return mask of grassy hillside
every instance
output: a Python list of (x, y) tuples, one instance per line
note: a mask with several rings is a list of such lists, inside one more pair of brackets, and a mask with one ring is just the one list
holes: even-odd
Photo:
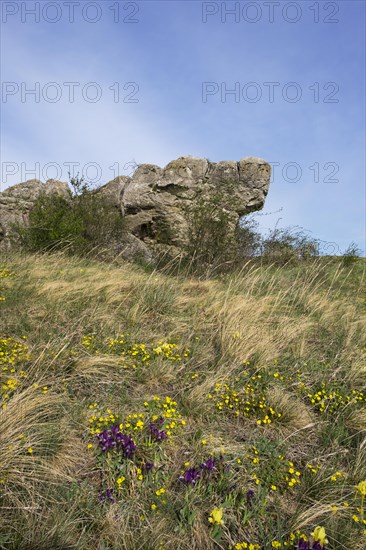
[(366, 431), (365, 264), (364, 259), (345, 269), (337, 259), (321, 259), (296, 267), (277, 268), (248, 265), (238, 273), (207, 281), (147, 271), (129, 264), (119, 267), (57, 255), (13, 255), (3, 259), (0, 268), (1, 323), (0, 342), (0, 547), (44, 550), (68, 548), (89, 549), (248, 549), (294, 548), (363, 549), (366, 544)]

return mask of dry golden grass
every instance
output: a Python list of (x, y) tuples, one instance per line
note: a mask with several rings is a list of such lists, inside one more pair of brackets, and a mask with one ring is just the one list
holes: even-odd
[[(30, 387), (18, 393), (11, 399), (5, 408), (0, 410), (0, 420), (1, 428), (0, 432), (1, 464), (3, 480), (7, 487), (13, 487), (8, 497), (12, 499), (18, 490), (25, 491), (29, 495), (34, 494), (36, 485), (46, 482), (55, 483), (72, 479), (67, 472), (73, 472), (79, 463), (74, 446), (69, 439), (67, 445), (62, 441), (69, 438), (68, 427), (60, 422), (64, 415), (63, 407), (64, 401), (61, 396), (50, 393), (43, 395), (34, 387)], [(55, 435), (59, 436), (55, 441)]]
[[(346, 524), (347, 508), (334, 515), (330, 506), (340, 506), (343, 498), (354, 498), (355, 482), (366, 478), (366, 411), (352, 402), (343, 405), (331, 416), (321, 416), (298, 390), (296, 378), (285, 388), (272, 380), (266, 389), (268, 405), (282, 412), (281, 419), (268, 426), (258, 426), (255, 417), (241, 419), (217, 410), (208, 396), (215, 384), (234, 379), (244, 371), (243, 360), (251, 361), (256, 374), (265, 372), (277, 357), (284, 372), (294, 374), (298, 368), (308, 371), (314, 389), (323, 376), (361, 392), (366, 388), (366, 366), (362, 340), (366, 331), (366, 318), (362, 312), (357, 288), (364, 286), (364, 271), (356, 276), (331, 262), (319, 260), (297, 270), (247, 264), (240, 272), (208, 280), (169, 275), (169, 271), (148, 273), (132, 264), (111, 265), (57, 255), (13, 256), (7, 260), (15, 274), (4, 306), (3, 333), (18, 337), (27, 334), (33, 360), (27, 371), (26, 387), (12, 396), (7, 407), (0, 412), (0, 478), (6, 478), (6, 492), (2, 496), (3, 516), (0, 527), (20, 539), (24, 548), (47, 548), (47, 531), (54, 548), (68, 544), (78, 548), (183, 549), (228, 548), (228, 544), (261, 536), (258, 524), (263, 525), (263, 550), (268, 550), (273, 539), (298, 528), (308, 533), (320, 522), (328, 522), (332, 549), (360, 548), (360, 538)], [(132, 481), (128, 498), (112, 505), (98, 503), (99, 476), (95, 455), (87, 450), (88, 437), (86, 415), (89, 404), (99, 400), (102, 407), (114, 407), (121, 416), (140, 410), (143, 402), (155, 395), (174, 397), (187, 423), (183, 436), (170, 439), (161, 471), (169, 470), (172, 494), (168, 509), (153, 515), (149, 490)], [(253, 444), (264, 447), (263, 467), (278, 469), (273, 444), (286, 449), (287, 456), (303, 467), (306, 462), (320, 462), (322, 470), (310, 480), (303, 474), (303, 492), (258, 493), (258, 515), (242, 520), (246, 504), (225, 503), (227, 520), (221, 540), (215, 542), (207, 518), (213, 507), (222, 505), (231, 493), (245, 495), (248, 487), (254, 487), (252, 463), (248, 457)], [(158, 341), (176, 341), (180, 350), (190, 348), (190, 355), (179, 362), (168, 362), (158, 355), (147, 367), (123, 370), (120, 357), (103, 348), (98, 355), (80, 344), (84, 335), (93, 335), (99, 343), (123, 333), (133, 342), (156, 346)], [(176, 481), (186, 458), (195, 464), (220, 451), (229, 463), (230, 483), (206, 493), (201, 488), (186, 502)], [(328, 480), (337, 468), (345, 472), (343, 484), (334, 485)], [(195, 515), (191, 527), (179, 514), (182, 509)], [(27, 434), (31, 455), (24, 446), (23, 433)], [(237, 456), (247, 465), (237, 470)], [(44, 395), (38, 390), (42, 385), (51, 388)], [(324, 365), (330, 362), (333, 369), (326, 375)], [(60, 496), (51, 488), (62, 486)]]

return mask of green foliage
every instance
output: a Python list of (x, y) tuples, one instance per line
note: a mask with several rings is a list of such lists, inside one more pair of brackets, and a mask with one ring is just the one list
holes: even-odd
[(349, 266), (353, 264), (358, 261), (360, 256), (360, 252), (361, 252), (357, 245), (353, 242), (347, 247), (347, 248), (343, 254), (342, 257), (343, 265), (345, 266)]
[(302, 230), (298, 230), (291, 228), (284, 228), (271, 230), (267, 237), (263, 237), (261, 249), (262, 256), (265, 261), (282, 265), (289, 263), (293, 263), (299, 260), (307, 260), (319, 255), (319, 241), (310, 237)]
[(57, 250), (66, 249), (71, 253), (82, 254), (89, 252), (97, 247), (109, 244), (111, 240), (117, 239), (122, 236), (124, 229), (123, 219), (120, 212), (107, 204), (105, 199), (101, 196), (80, 178), (77, 176), (70, 179), (72, 190), (69, 198), (53, 194), (52, 195), (40, 194), (29, 216), (29, 226), (23, 227), (19, 224), (13, 227), (13, 238), (19, 242), (26, 250), (33, 251)]
[(238, 245), (238, 251), (240, 255), (244, 258), (252, 257), (256, 256), (260, 253), (261, 249), (262, 237), (258, 230), (258, 223), (252, 215), (248, 215), (241, 218), (236, 230), (236, 237)]
[(188, 245), (185, 250), (187, 258), (190, 260), (193, 271), (211, 273), (215, 271), (226, 271), (232, 267), (236, 267), (249, 258), (259, 258), (267, 263), (283, 265), (313, 258), (319, 256), (319, 241), (311, 237), (303, 230), (291, 227), (271, 230), (267, 236), (262, 236), (258, 229), (258, 223), (251, 214), (238, 218), (231, 212), (235, 210), (234, 205), (227, 204), (227, 193), (223, 194), (219, 190), (214, 193), (199, 195), (186, 212), (189, 226)]
[(75, 196), (84, 194), (91, 190), (90, 185), (86, 182), (84, 177), (79, 178), (79, 173), (75, 176), (71, 177), (70, 171), (69, 173), (69, 177), (70, 183), (74, 197)]
[(238, 243), (236, 235), (237, 225), (237, 220), (225, 203), (223, 193), (218, 190), (216, 192), (207, 194), (203, 192), (197, 195), (196, 200), (187, 208), (186, 213), (188, 221), (188, 244), (185, 248), (186, 257), (190, 260), (193, 271), (212, 271), (226, 269), (236, 261), (238, 252)]

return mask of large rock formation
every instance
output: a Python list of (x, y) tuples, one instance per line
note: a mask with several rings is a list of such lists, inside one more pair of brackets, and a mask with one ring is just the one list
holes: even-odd
[[(225, 161), (213, 163), (205, 159), (193, 157), (181, 157), (172, 161), (164, 168), (150, 164), (141, 164), (131, 177), (119, 176), (94, 192), (105, 198), (111, 208), (118, 208), (126, 220), (127, 234), (123, 245), (128, 258), (137, 253), (150, 260), (152, 250), (161, 247), (179, 249), (187, 242), (188, 232), (187, 207), (211, 196), (219, 197), (222, 208), (231, 213), (233, 221), (237, 222), (240, 216), (263, 207), (269, 186), (271, 170), (270, 165), (260, 158), (247, 157), (237, 161)], [(9, 246), (8, 231), (13, 222), (27, 223), (28, 214), (40, 193), (57, 193), (67, 197), (69, 193), (67, 184), (50, 180), (44, 184), (36, 180), (31, 180), (6, 189), (0, 196), (0, 247)]]

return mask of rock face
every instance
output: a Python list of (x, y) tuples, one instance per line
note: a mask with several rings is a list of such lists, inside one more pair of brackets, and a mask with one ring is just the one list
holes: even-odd
[[(141, 164), (131, 177), (119, 176), (94, 192), (105, 198), (111, 208), (118, 208), (126, 221), (127, 231), (125, 247), (127, 256), (133, 256), (135, 250), (147, 258), (151, 258), (152, 248), (172, 247), (178, 250), (187, 242), (188, 232), (187, 207), (210, 196), (219, 196), (223, 208), (231, 213), (233, 221), (238, 221), (240, 216), (262, 208), (268, 191), (271, 172), (271, 166), (261, 158), (247, 157), (237, 161), (224, 161), (213, 163), (206, 159), (193, 157), (181, 157), (172, 161), (163, 169), (156, 165), (148, 164)], [(15, 221), (25, 223), (32, 206), (41, 192), (54, 193), (69, 196), (69, 191), (66, 183), (50, 180), (44, 184), (36, 180), (31, 180), (6, 189), (0, 196), (0, 247), (9, 246), (9, 242), (6, 236), (11, 223)]]
[(48, 180), (45, 184), (38, 180), (30, 180), (13, 186), (0, 193), (0, 250), (10, 248), (10, 242), (8, 238), (9, 231), (13, 223), (27, 224), (29, 213), (40, 194), (44, 193), (48, 195), (59, 195), (69, 199), (70, 197), (70, 190), (66, 183), (53, 180)]
[(200, 200), (200, 195), (204, 192), (206, 196), (215, 193), (219, 193), (224, 206), (238, 217), (249, 212), (262, 208), (268, 191), (270, 176), (270, 165), (261, 159), (248, 157), (238, 162), (230, 161), (211, 163), (205, 159), (190, 157), (182, 157), (171, 162), (163, 169), (154, 165), (141, 165), (125, 185), (121, 200), (130, 230), (134, 235), (146, 242), (150, 240), (165, 244), (181, 246), (187, 237), (187, 223), (184, 210), (192, 201)]

